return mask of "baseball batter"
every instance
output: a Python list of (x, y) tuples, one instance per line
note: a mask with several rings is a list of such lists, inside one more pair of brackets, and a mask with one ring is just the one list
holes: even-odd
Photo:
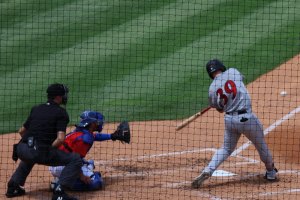
[(198, 177), (196, 177), (192, 183), (192, 188), (199, 188), (203, 182), (210, 177), (213, 173), (231, 154), (234, 150), (242, 133), (253, 143), (259, 154), (260, 158), (264, 163), (267, 171), (266, 170), (265, 178), (271, 181), (276, 180), (276, 176), (277, 170), (274, 166), (273, 159), (264, 138), (263, 127), (257, 116), (252, 111), (251, 99), (247, 90), (243, 82), (243, 75), (235, 68), (226, 69), (222, 62), (214, 58), (207, 63), (206, 67), (208, 74), (213, 81), (209, 88), (209, 100), (210, 106), (214, 108), (221, 113), (225, 113), (225, 121), (224, 142), (221, 148), (216, 152), (207, 166)]

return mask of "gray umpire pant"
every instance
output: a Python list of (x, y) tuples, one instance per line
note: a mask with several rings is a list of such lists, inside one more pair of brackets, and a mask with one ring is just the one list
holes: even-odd
[(82, 164), (82, 160), (78, 154), (72, 153), (67, 153), (62, 151), (55, 148), (48, 147), (46, 151), (42, 151), (43, 148), (38, 149), (36, 146), (32, 147), (28, 147), (28, 144), (24, 143), (20, 143), (17, 149), (18, 157), (22, 160), (12, 176), (10, 180), (22, 186), (24, 186), (27, 177), (35, 164), (40, 164), (50, 166), (65, 166), (64, 170), (63, 170), (59, 179), (59, 184), (63, 186), (63, 187), (67, 187), (71, 188), (80, 174)]

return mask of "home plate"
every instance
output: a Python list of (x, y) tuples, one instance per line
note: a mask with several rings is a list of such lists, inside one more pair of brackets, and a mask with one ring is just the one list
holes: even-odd
[(233, 176), (238, 175), (227, 171), (221, 170), (215, 170), (213, 174), (211, 175), (217, 177), (218, 177)]

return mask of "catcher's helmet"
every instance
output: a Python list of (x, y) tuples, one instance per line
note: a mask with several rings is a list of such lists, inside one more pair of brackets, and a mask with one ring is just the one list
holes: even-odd
[(94, 111), (84, 111), (80, 116), (81, 120), (76, 126), (78, 127), (85, 128), (90, 124), (96, 122), (97, 122), (98, 126), (98, 127), (97, 131), (100, 132), (102, 131), (104, 123), (104, 117), (101, 113)]
[(57, 96), (61, 96), (63, 97), (62, 100), (62, 104), (66, 104), (68, 99), (68, 91), (69, 93), (68, 87), (63, 84), (55, 83), (50, 85), (49, 85), (47, 89), (47, 93), (48, 95), (47, 94), (48, 99), (52, 99)]
[(212, 74), (217, 71), (219, 70), (223, 72), (226, 71), (226, 67), (224, 66), (222, 62), (217, 59), (213, 59), (213, 60), (208, 61), (206, 65), (206, 69), (208, 74), (209, 74), (210, 78), (213, 79), (213, 78)]

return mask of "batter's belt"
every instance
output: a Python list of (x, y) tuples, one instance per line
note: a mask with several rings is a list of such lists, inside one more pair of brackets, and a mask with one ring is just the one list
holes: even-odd
[(247, 113), (247, 110), (237, 110), (239, 111), (230, 112), (226, 112), (227, 115), (239, 115)]

